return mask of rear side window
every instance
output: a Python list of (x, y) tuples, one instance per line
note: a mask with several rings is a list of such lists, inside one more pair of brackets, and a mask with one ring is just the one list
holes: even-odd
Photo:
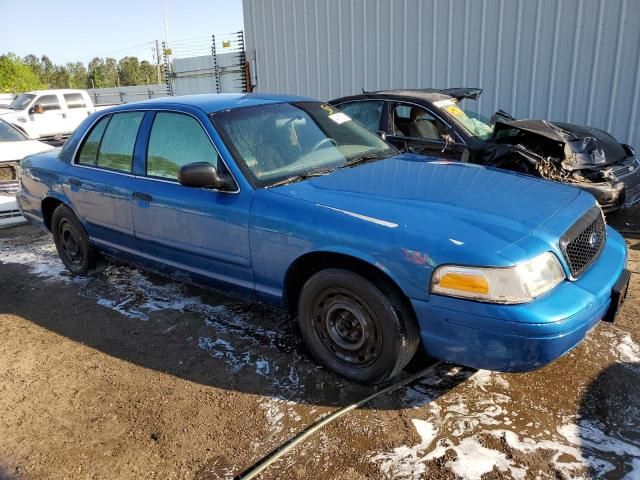
[(338, 106), (340, 109), (359, 122), (370, 130), (375, 132), (380, 130), (380, 126), (383, 107), (383, 101), (355, 101), (357, 102), (346, 103)]
[(86, 104), (82, 94), (78, 93), (71, 93), (65, 94), (63, 96), (68, 108), (70, 109), (77, 108), (85, 108)]
[(96, 167), (125, 172), (131, 172), (132, 168), (132, 161), (135, 143), (139, 127), (144, 116), (144, 112), (129, 112), (125, 113), (113, 114), (106, 128), (99, 148)]
[(85, 141), (80, 151), (77, 161), (77, 163), (84, 165), (96, 166), (98, 151), (103, 134), (110, 119), (110, 116), (105, 116), (95, 125)]
[(103, 118), (96, 124), (84, 142), (77, 159), (77, 163), (81, 164), (130, 173), (132, 169), (132, 159), (138, 130), (145, 112), (128, 112), (110, 115)]
[(35, 105), (41, 105), (44, 111), (53, 110), (59, 110), (61, 107), (57, 95), (43, 95), (36, 100)]
[(155, 177), (170, 179), (177, 179), (179, 169), (184, 165), (195, 162), (208, 162), (218, 168), (218, 154), (200, 123), (191, 116), (176, 113), (160, 112), (155, 115), (150, 135), (147, 156), (147, 175)]

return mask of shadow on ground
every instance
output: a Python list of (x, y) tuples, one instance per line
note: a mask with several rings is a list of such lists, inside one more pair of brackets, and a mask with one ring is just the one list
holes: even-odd
[[(38, 277), (24, 264), (5, 263), (1, 267), (2, 312), (22, 317), (46, 329), (125, 361), (205, 385), (297, 402), (329, 406), (348, 405), (372, 393), (378, 388), (349, 382), (318, 366), (304, 353), (295, 323), (286, 313), (262, 305), (233, 300), (210, 290), (175, 282), (140, 271), (131, 266), (115, 265), (95, 277), (80, 279), (69, 278), (65, 272)], [(394, 398), (376, 403), (376, 408), (399, 408), (398, 400)], [(414, 371), (428, 365), (431, 360), (426, 357), (412, 365)]]
[[(591, 383), (584, 394), (579, 408), (576, 434), (584, 457), (591, 460), (592, 466), (599, 467), (600, 475), (591, 470), (592, 478), (624, 478), (630, 480), (640, 474), (640, 363), (615, 363), (603, 370)], [(619, 467), (622, 462), (625, 471), (621, 472)], [(611, 473), (602, 475), (611, 467)]]

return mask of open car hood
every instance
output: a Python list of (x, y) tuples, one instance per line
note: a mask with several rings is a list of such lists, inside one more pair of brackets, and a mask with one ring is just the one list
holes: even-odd
[[(548, 152), (540, 151), (536, 152), (543, 156), (558, 156), (563, 168), (569, 171), (585, 169), (592, 169), (620, 162), (628, 155), (625, 149), (614, 137), (600, 129), (564, 123), (551, 122), (544, 120), (501, 120), (496, 122), (493, 137), (495, 143), (506, 143), (513, 144), (513, 139), (522, 139), (525, 146), (536, 142), (536, 136), (549, 145), (549, 141), (556, 144), (555, 152)], [(561, 151), (562, 155), (556, 155)]]

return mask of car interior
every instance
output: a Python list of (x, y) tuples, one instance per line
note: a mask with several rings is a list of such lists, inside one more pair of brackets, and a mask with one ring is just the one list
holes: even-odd
[(398, 135), (413, 138), (418, 138), (437, 141), (442, 141), (446, 133), (434, 117), (425, 110), (416, 106), (397, 105), (393, 108), (392, 113), (393, 131)]

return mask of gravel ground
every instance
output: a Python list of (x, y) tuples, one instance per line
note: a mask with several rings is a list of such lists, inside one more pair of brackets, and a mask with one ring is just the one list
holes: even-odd
[[(297, 333), (286, 314), (258, 305), (239, 302), (203, 289), (166, 280), (125, 265), (112, 266), (95, 278), (69, 278), (57, 257), (50, 236), (29, 226), (0, 230), (0, 479), (129, 479), (133, 478), (198, 479), (231, 478), (320, 416), (371, 393), (371, 389), (342, 380), (312, 363), (303, 353)], [(639, 210), (612, 218), (613, 224), (627, 231), (632, 275), (629, 296), (617, 325), (600, 324), (579, 347), (544, 369), (526, 374), (500, 374), (446, 365), (413, 386), (398, 391), (334, 423), (273, 466), (261, 479), (374, 479), (463, 478), (467, 479), (602, 478), (634, 480), (640, 478), (640, 236), (633, 236), (640, 223)]]

